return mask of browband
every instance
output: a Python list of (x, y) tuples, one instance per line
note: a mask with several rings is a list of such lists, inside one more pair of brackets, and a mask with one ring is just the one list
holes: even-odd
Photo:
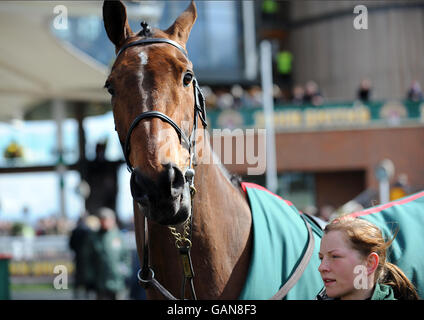
[[(129, 129), (123, 146), (125, 159), (130, 172), (133, 171), (129, 158), (130, 152), (130, 138), (132, 132), (141, 120), (152, 118), (158, 118), (170, 124), (176, 131), (180, 139), (180, 143), (187, 148), (191, 155), (192, 142), (193, 144), (193, 149), (195, 149), (195, 140), (192, 141), (193, 134), (197, 128), (197, 116), (199, 115), (205, 129), (207, 126), (205, 104), (205, 99), (195, 77), (193, 77), (194, 99), (195, 97), (194, 110), (194, 125), (190, 137), (186, 136), (181, 128), (169, 117), (162, 112), (154, 111), (146, 111), (137, 116), (133, 121)], [(136, 41), (135, 41), (123, 46), (117, 53), (117, 57), (125, 50), (130, 47), (140, 45), (145, 45), (159, 43), (164, 43), (172, 45), (182, 52), (188, 60), (188, 55), (185, 49), (178, 43), (172, 40), (164, 38), (146, 38)]]
[(116, 57), (117, 57), (126, 49), (133, 46), (148, 44), (161, 43), (166, 43), (171, 45), (179, 49), (188, 59), (188, 55), (186, 51), (180, 44), (175, 41), (165, 38), (149, 38), (147, 39), (143, 39), (136, 41), (130, 43), (122, 47), (118, 52)]

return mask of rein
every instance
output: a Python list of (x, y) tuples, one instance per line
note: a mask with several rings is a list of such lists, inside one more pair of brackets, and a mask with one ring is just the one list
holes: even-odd
[[(189, 281), (191, 295), (194, 300), (197, 300), (193, 281), (194, 275), (190, 252), (192, 245), (191, 239), (193, 215), (193, 199), (196, 192), (194, 185), (194, 178), (195, 174), (194, 165), (194, 157), (196, 153), (196, 132), (198, 125), (198, 115), (200, 118), (205, 129), (207, 127), (205, 103), (205, 99), (196, 79), (193, 75), (194, 101), (194, 116), (192, 132), (188, 138), (183, 131), (172, 119), (162, 112), (154, 111), (146, 111), (137, 116), (133, 121), (128, 131), (123, 148), (126, 163), (129, 171), (133, 174), (134, 170), (130, 162), (130, 140), (131, 134), (141, 120), (153, 118), (158, 118), (172, 126), (177, 133), (180, 139), (180, 143), (189, 151), (190, 157), (189, 165), (184, 174), (186, 182), (190, 186), (191, 207), (190, 216), (183, 224), (183, 229), (180, 234), (175, 227), (168, 227), (175, 240), (175, 245), (179, 252), (181, 258), (183, 269), (183, 279), (181, 291), (181, 299), (184, 299), (185, 294), (186, 282)], [(170, 300), (178, 300), (168, 290), (155, 279), (155, 274), (149, 263), (149, 245), (147, 219), (148, 218), (144, 217), (144, 231), (143, 238), (144, 246), (142, 264), (142, 268), (138, 271), (137, 276), (140, 283), (145, 287), (151, 285), (157, 289), (164, 297)], [(117, 54), (117, 57), (128, 48), (133, 46), (163, 43), (171, 45), (178, 49), (188, 59), (187, 51), (179, 44), (172, 40), (164, 38), (146, 38), (130, 43), (122, 47)]]

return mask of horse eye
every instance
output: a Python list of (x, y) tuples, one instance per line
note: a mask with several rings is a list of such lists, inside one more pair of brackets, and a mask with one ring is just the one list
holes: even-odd
[(189, 85), (191, 82), (193, 78), (193, 74), (189, 72), (188, 72), (184, 75), (183, 82), (183, 83), (185, 87)]

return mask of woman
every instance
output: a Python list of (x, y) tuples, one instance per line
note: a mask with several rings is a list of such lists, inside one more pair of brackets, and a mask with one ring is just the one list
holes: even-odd
[(326, 226), (322, 240), (319, 255), (321, 263), (318, 269), (324, 282), (325, 290), (318, 294), (317, 299), (324, 300), (330, 298), (344, 300), (394, 300), (398, 299), (407, 300), (413, 300), (420, 299), (414, 287), (402, 271), (396, 266), (386, 261), (387, 248), (391, 245), (396, 235), (389, 241), (385, 242), (380, 229), (368, 221), (358, 218), (344, 217), (335, 220)]

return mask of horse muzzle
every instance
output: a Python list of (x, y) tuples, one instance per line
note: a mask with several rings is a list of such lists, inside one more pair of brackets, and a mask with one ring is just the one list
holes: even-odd
[(177, 225), (182, 223), (187, 220), (190, 214), (191, 210), (190, 187), (180, 169), (174, 164), (169, 163), (164, 166), (164, 169), (155, 180), (149, 177), (138, 168), (134, 169), (131, 175), (130, 184), (132, 197), (138, 203), (139, 207), (145, 216), (149, 219), (163, 225)]

